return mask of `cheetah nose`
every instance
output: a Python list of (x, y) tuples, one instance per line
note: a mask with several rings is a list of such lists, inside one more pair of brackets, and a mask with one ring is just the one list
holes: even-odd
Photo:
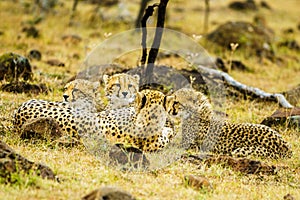
[(124, 96), (125, 98), (128, 93), (129, 92), (123, 92), (122, 93)]
[(69, 95), (65, 95), (64, 93), (63, 97), (65, 101), (68, 101)]

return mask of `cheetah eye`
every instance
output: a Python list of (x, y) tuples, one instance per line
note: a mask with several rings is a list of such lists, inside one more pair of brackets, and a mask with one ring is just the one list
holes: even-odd
[(129, 89), (130, 88), (134, 86), (131, 84), (128, 85)]
[(119, 85), (121, 84), (117, 83), (115, 84), (114, 85), (114, 86), (119, 87), (121, 86)]

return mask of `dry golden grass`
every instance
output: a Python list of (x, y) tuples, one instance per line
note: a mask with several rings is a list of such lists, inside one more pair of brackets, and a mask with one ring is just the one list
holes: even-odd
[[(58, 7), (55, 13), (49, 14), (37, 27), (41, 32), (41, 37), (37, 39), (28, 38), (21, 32), (22, 26), (27, 20), (32, 20), (35, 15), (23, 7), (21, 1), (15, 4), (11, 1), (0, 1), (0, 18), (4, 20), (0, 24), (0, 31), (5, 32), (0, 37), (0, 54), (10, 51), (24, 55), (34, 48), (42, 50), (42, 61), (33, 61), (35, 82), (44, 82), (53, 90), (47, 95), (37, 95), (13, 94), (0, 92), (0, 138), (21, 154), (31, 160), (44, 163), (53, 169), (61, 179), (60, 183), (41, 179), (36, 177), (24, 177), (24, 182), (20, 185), (0, 185), (0, 199), (78, 199), (94, 189), (106, 185), (116, 186), (129, 192), (139, 199), (281, 199), (288, 193), (292, 194), (296, 199), (300, 199), (300, 160), (299, 129), (291, 129), (284, 127), (275, 127), (292, 146), (295, 153), (292, 159), (275, 161), (265, 160), (266, 163), (289, 167), (279, 171), (277, 175), (270, 176), (244, 175), (217, 165), (209, 166), (198, 166), (190, 163), (176, 162), (165, 168), (153, 172), (141, 173), (119, 171), (104, 165), (102, 161), (87, 152), (83, 146), (71, 148), (50, 148), (45, 144), (28, 144), (18, 138), (15, 132), (10, 129), (13, 110), (26, 100), (33, 98), (61, 101), (63, 84), (80, 69), (80, 65), (91, 49), (105, 39), (105, 33), (115, 34), (134, 27), (120, 22), (106, 22), (93, 18), (93, 6), (80, 3), (74, 20), (75, 26), (68, 27), (69, 17), (72, 1), (64, 1), (64, 7)], [(288, 50), (280, 50), (279, 55), (289, 60), (284, 65), (280, 66), (267, 61), (260, 62), (255, 58), (245, 58), (238, 51), (233, 55), (234, 59), (241, 59), (253, 72), (246, 72), (232, 71), (231, 75), (243, 83), (263, 89), (268, 92), (281, 92), (292, 88), (299, 84), (300, 71), (299, 54)], [(188, 2), (181, 0), (169, 1), (168, 19), (167, 27), (174, 27), (191, 36), (202, 34), (204, 1), (193, 0)], [(225, 107), (230, 119), (235, 122), (246, 122), (259, 123), (278, 108), (278, 104), (272, 103), (246, 100), (236, 101), (227, 98)], [(272, 11), (262, 10), (258, 12), (265, 16), (269, 26), (274, 29), (279, 38), (285, 37), (281, 31), (292, 26), (295, 30), (299, 19), (299, 6), (297, 1), (291, 0), (283, 1), (277, 0), (267, 2), (273, 7)], [(210, 21), (214, 23), (208, 29), (213, 30), (218, 25), (229, 20), (238, 20), (252, 21), (254, 13), (246, 13), (230, 11), (226, 6), (231, 1), (227, 0), (217, 0), (211, 2), (211, 12)], [(212, 182), (214, 189), (211, 193), (204, 190), (196, 191), (186, 185), (182, 177), (188, 174), (204, 175)], [(66, 43), (60, 38), (66, 34), (78, 34), (84, 39), (78, 44)], [(66, 64), (65, 68), (49, 67), (44, 61), (53, 58), (58, 59)], [(134, 18), (137, 11), (138, 0), (128, 3)], [(128, 64), (125, 59), (120, 59), (121, 64), (133, 65), (137, 58), (132, 58)], [(216, 56), (229, 57), (230, 51), (225, 51)], [(171, 65), (176, 66), (178, 59), (165, 61)], [(300, 41), (299, 29), (293, 36), (296, 40)], [(208, 51), (213, 55), (214, 46), (207, 46)], [(183, 8), (182, 13), (173, 8)], [(79, 55), (79, 59), (74, 58), (74, 54)], [(33, 181), (33, 185), (29, 185), (29, 181)], [(299, 59), (289, 59), (293, 56)]]

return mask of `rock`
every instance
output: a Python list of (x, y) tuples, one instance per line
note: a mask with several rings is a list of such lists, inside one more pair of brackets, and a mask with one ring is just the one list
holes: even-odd
[(295, 198), (290, 194), (288, 194), (284, 196), (283, 199), (286, 200), (295, 200)]
[(283, 42), (282, 42), (277, 45), (280, 47), (286, 47), (292, 50), (300, 51), (300, 46), (296, 40), (288, 40)]
[(31, 120), (29, 120), (24, 124), (22, 125), (21, 130), (21, 136), (19, 136), (23, 139), (41, 139), (49, 141), (52, 141), (62, 137), (62, 133), (61, 129), (55, 119), (47, 117), (48, 118), (39, 118)]
[(136, 148), (132, 147), (124, 147), (123, 145), (119, 144), (114, 146), (113, 145), (109, 153), (110, 160), (110, 164), (120, 166), (121, 164), (122, 169), (126, 170), (130, 170), (131, 168), (138, 169), (145, 169), (150, 165), (149, 161), (145, 156), (142, 151)]
[(232, 10), (242, 11), (246, 11), (248, 10), (253, 11), (258, 9), (254, 1), (255, 0), (247, 0), (245, 1), (236, 1), (229, 4), (229, 8), (234, 9)]
[(72, 34), (68, 34), (70, 35), (63, 35), (61, 39), (65, 42), (68, 43), (77, 44), (82, 41), (82, 38), (78, 35)]
[(32, 72), (32, 68), (27, 58), (24, 57), (20, 55), (13, 53), (6, 53), (0, 56), (0, 80), (5, 80), (9, 82), (17, 82), (20, 80), (18, 79), (23, 79), (25, 81), (32, 80), (33, 73)]
[(280, 108), (277, 110), (270, 116), (264, 119), (264, 120), (260, 123), (268, 126), (281, 125), (288, 125), (289, 127), (294, 126), (300, 128), (300, 109), (299, 107), (295, 107), (290, 109), (286, 108)]
[(66, 147), (73, 147), (78, 145), (82, 143), (78, 140), (79, 139), (74, 138), (62, 130), (57, 122), (54, 118), (49, 117), (45, 117), (43, 118), (39, 118), (28, 120), (25, 124), (24, 123), (20, 129), (20, 138), (26, 140), (30, 140), (31, 143), (35, 142), (39, 140), (50, 142), (50, 146), (54, 146), (58, 145)]
[(227, 73), (228, 71), (227, 67), (225, 65), (224, 61), (220, 58), (219, 57), (215, 59), (217, 60), (215, 61), (216, 65), (218, 68), (220, 70)]
[(56, 59), (50, 59), (45, 62), (51, 66), (65, 67), (64, 66), (66, 65), (64, 63)]
[[(190, 78), (193, 77), (194, 79), (193, 84), (193, 88), (206, 94), (208, 94), (208, 90), (207, 83), (202, 76), (202, 75), (198, 70), (194, 69), (186, 69), (178, 70), (173, 68), (169, 66), (165, 66), (161, 65), (162, 66), (154, 66), (153, 84), (152, 82), (151, 85), (144, 84), (143, 82), (140, 83), (140, 90), (151, 88), (153, 88), (159, 90), (164, 93), (168, 93), (171, 90), (175, 91), (183, 87), (189, 87), (191, 86), (190, 82)], [(138, 74), (141, 78), (144, 70), (142, 67), (138, 67), (126, 72), (128, 73), (133, 75), (134, 74)], [(173, 86), (171, 87), (165, 87), (167, 86)], [(143, 81), (143, 78), (140, 80)]]
[(288, 28), (282, 31), (284, 32), (282, 33), (287, 34), (293, 34), (295, 32), (293, 28)]
[(210, 166), (213, 164), (220, 164), (224, 167), (229, 167), (235, 171), (237, 171), (246, 174), (261, 174), (272, 175), (276, 174), (277, 167), (272, 165), (270, 166), (265, 164), (260, 161), (253, 160), (246, 158), (236, 158), (228, 156), (220, 156), (216, 157), (210, 157), (203, 162)]
[(19, 82), (15, 83), (3, 84), (0, 88), (1, 91), (17, 93), (25, 93), (36, 94), (43, 93), (47, 94), (48, 93), (48, 89), (46, 85), (42, 83), (40, 84), (31, 84), (24, 82)]
[(230, 61), (227, 61), (227, 67), (224, 62), (221, 58), (216, 58), (216, 61), (215, 61), (218, 68), (220, 70), (224, 72), (228, 73), (228, 68), (231, 63), (231, 70), (249, 71), (250, 71), (248, 67), (240, 61), (238, 60), (232, 60), (230, 64)]
[(28, 54), (28, 58), (34, 60), (34, 59), (40, 61), (42, 57), (42, 55), (40, 51), (33, 49), (34, 50), (30, 50), (30, 52)]
[(189, 175), (188, 175), (184, 177), (184, 180), (187, 182), (188, 186), (189, 186), (196, 190), (207, 189), (209, 191), (213, 190), (213, 188), (211, 184), (208, 179), (203, 176)]
[(25, 32), (27, 37), (29, 37), (38, 38), (40, 35), (38, 29), (37, 30), (34, 26), (30, 26), (28, 27), (23, 27), (22, 32)]
[(224, 48), (231, 49), (231, 43), (238, 43), (239, 45), (237, 49), (242, 49), (247, 50), (248, 55), (255, 55), (261, 57), (274, 57), (274, 52), (271, 47), (273, 40), (274, 35), (272, 30), (268, 28), (261, 25), (257, 25), (246, 22), (238, 21), (236, 22), (228, 22), (219, 26), (218, 28), (207, 35), (207, 39), (212, 42), (215, 43)]
[(261, 1), (261, 5), (260, 3), (261, 7), (265, 8), (269, 10), (272, 10), (271, 6), (265, 1)]
[(110, 187), (102, 187), (100, 188), (95, 190), (90, 193), (82, 198), (82, 200), (135, 200), (135, 198), (130, 194), (126, 192), (120, 190), (116, 188)]
[(240, 61), (236, 60), (232, 60), (231, 63), (231, 69), (233, 70), (248, 71), (249, 71), (249, 68)]
[(54, 172), (48, 167), (42, 164), (32, 162), (22, 156), (18, 154), (6, 144), (2, 141), (0, 141), (0, 177), (3, 178), (5, 183), (14, 183), (12, 178), (12, 174), (15, 173), (24, 173), (29, 174), (33, 172), (35, 175), (40, 176), (43, 178), (51, 180), (58, 180)]

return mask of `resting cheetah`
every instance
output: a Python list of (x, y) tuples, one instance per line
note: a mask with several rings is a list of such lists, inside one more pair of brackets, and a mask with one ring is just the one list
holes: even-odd
[[(169, 127), (165, 127), (167, 115), (163, 106), (164, 104), (165, 97), (161, 92), (146, 90), (145, 91), (136, 93), (137, 97), (135, 102), (135, 107), (125, 107), (114, 109), (108, 109), (99, 113), (93, 112), (89, 112), (84, 108), (73, 108), (72, 103), (64, 102), (51, 102), (39, 100), (31, 100), (22, 104), (22, 106), (16, 111), (14, 124), (19, 130), (27, 120), (38, 118), (43, 118), (50, 117), (56, 120), (63, 131), (76, 138), (83, 137), (88, 137), (92, 135), (98, 135), (104, 137), (113, 143), (129, 144), (144, 151), (150, 152), (158, 150), (164, 147), (169, 142), (169, 138), (172, 138), (173, 130)], [(73, 99), (89, 96), (77, 88), (74, 88), (71, 93)]]
[(94, 137), (96, 134), (99, 137), (104, 137), (114, 144), (123, 144), (137, 148), (144, 152), (152, 152), (157, 151), (165, 147), (173, 136), (173, 131), (172, 127), (165, 127), (167, 116), (164, 106), (165, 95), (159, 91), (149, 90), (145, 90), (141, 92), (137, 92), (137, 97), (135, 101), (135, 108), (131, 107), (125, 107), (117, 109), (106, 110), (97, 114), (97, 116), (84, 113), (75, 113), (79, 128), (79, 134), (82, 137)]
[[(20, 131), (23, 125), (31, 120), (39, 118), (47, 118), (49, 117), (55, 119), (61, 128), (62, 132), (73, 137), (78, 138), (76, 127), (76, 122), (73, 115), (74, 109), (78, 112), (95, 112), (103, 109), (105, 103), (101, 102), (100, 97), (100, 84), (97, 82), (92, 82), (80, 79), (77, 79), (65, 85), (65, 92), (63, 95), (65, 102), (52, 102), (34, 99), (23, 103), (16, 111), (14, 114), (14, 118), (13, 123), (16, 129)], [(106, 88), (110, 90), (106, 92), (108, 96), (113, 96), (113, 101), (118, 102), (118, 94), (119, 90), (113, 90), (115, 84), (119, 83), (118, 88), (122, 91), (127, 91), (127, 96), (132, 99), (138, 89), (138, 76), (133, 76), (125, 74), (117, 74), (110, 77), (106, 76), (105, 77)], [(126, 106), (124, 97), (120, 97), (121, 101), (123, 101), (122, 105)], [(115, 103), (109, 103), (108, 107), (114, 108)], [(128, 80), (133, 80), (132, 84)], [(130, 87), (127, 85), (130, 84)]]
[(203, 94), (192, 89), (183, 88), (177, 91), (171, 96), (168, 97), (167, 104), (167, 112), (174, 117), (180, 117), (181, 121), (181, 129), (183, 136), (183, 147), (187, 148), (191, 148), (194, 146), (203, 150), (209, 150), (215, 153), (242, 156), (246, 156), (250, 155), (275, 159), (280, 158), (288, 158), (292, 156), (292, 152), (288, 143), (284, 141), (281, 135), (272, 129), (264, 125), (245, 123), (231, 123), (227, 121), (221, 121), (214, 118), (211, 106), (207, 99)]

